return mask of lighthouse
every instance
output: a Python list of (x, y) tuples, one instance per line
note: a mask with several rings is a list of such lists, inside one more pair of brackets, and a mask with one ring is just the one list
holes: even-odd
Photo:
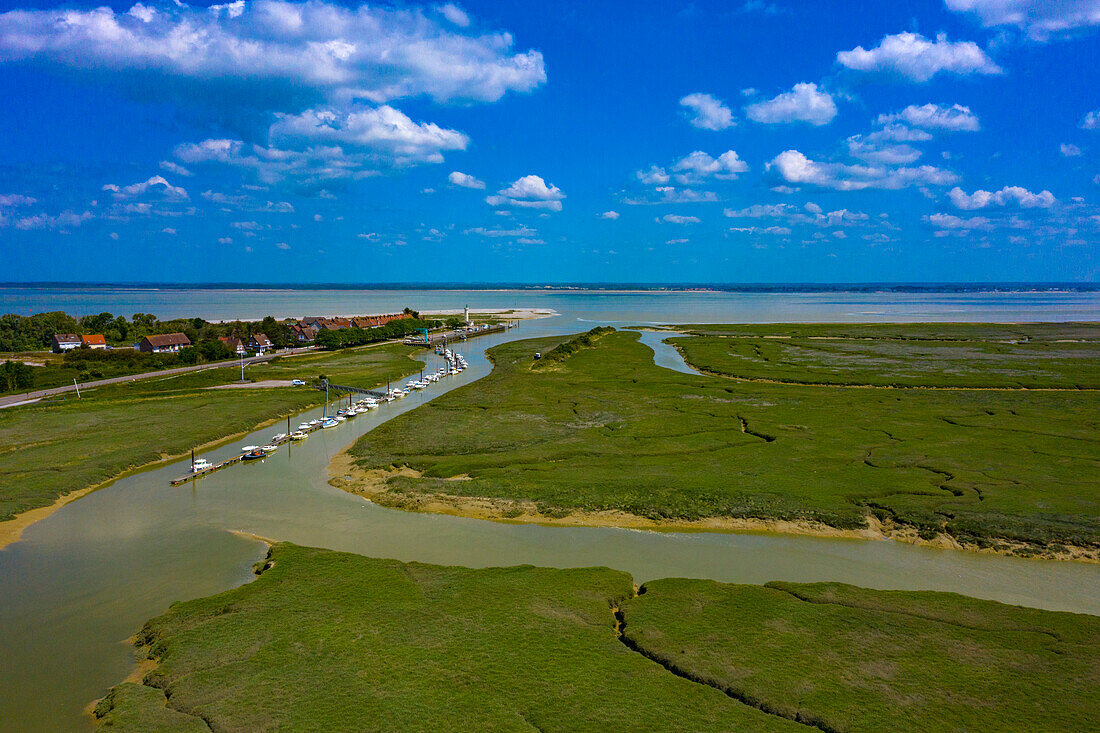
[(464, 308), (464, 323), (468, 326), (470, 323), (469, 308), (467, 304)]

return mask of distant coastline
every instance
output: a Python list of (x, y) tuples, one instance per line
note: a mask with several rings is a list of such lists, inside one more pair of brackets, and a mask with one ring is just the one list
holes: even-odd
[(900, 293), (1033, 292), (1100, 292), (1100, 283), (1068, 282), (893, 283), (885, 282), (849, 283), (614, 283), (607, 282), (579, 283), (469, 283), (447, 282), (425, 283), (238, 283), (78, 282), (41, 281), (0, 283), (0, 288), (15, 289), (160, 290), (316, 291), (354, 291), (361, 290), (384, 291), (419, 290), (434, 291), (522, 291), (545, 292), (595, 291), (614, 292), (718, 292), (763, 293), (893, 292)]

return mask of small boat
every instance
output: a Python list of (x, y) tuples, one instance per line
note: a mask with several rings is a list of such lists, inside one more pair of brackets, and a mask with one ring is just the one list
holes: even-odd
[(205, 458), (198, 458), (193, 461), (193, 472), (196, 473), (213, 468), (213, 464)]
[(311, 430), (314, 426), (310, 423), (306, 422), (299, 425), (296, 430), (299, 432)]
[(295, 431), (290, 433), (288, 437), (294, 441), (298, 441), (306, 438), (308, 433), (301, 431)]
[(271, 443), (277, 443), (287, 438), (287, 433), (278, 433), (273, 436), (270, 440)]
[(324, 420), (321, 424), (321, 428), (330, 428), (338, 426), (339, 422), (334, 418), (331, 417)]
[(241, 448), (241, 452), (242, 454), (251, 452), (259, 448), (259, 446), (253, 445), (246, 445)]
[(264, 458), (265, 454), (261, 448), (257, 447), (255, 449), (249, 452), (242, 455), (242, 460), (246, 461), (250, 461)]
[(335, 419), (338, 422), (344, 422), (348, 419), (344, 416), (342, 415), (338, 415), (331, 419)]
[(274, 444), (269, 444), (262, 446), (260, 450), (266, 455), (267, 454), (275, 452), (277, 450), (278, 446)]

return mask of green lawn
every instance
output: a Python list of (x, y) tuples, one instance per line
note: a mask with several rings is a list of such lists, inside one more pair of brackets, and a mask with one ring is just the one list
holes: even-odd
[[(171, 455), (181, 454), (196, 446), (252, 429), (261, 422), (297, 412), (323, 401), (323, 393), (304, 387), (209, 390), (203, 388), (239, 380), (239, 368), (213, 369), (101, 387), (83, 393), (79, 401), (74, 394), (52, 400), (0, 410), (0, 522), (26, 510), (51, 504), (61, 495), (102, 482), (125, 471)], [(418, 350), (397, 344), (279, 359), (274, 363), (246, 367), (246, 374), (251, 380), (309, 378), (324, 373), (333, 381), (370, 388), (417, 371), (423, 363), (409, 356)]]
[[(532, 370), (534, 351), (546, 353), (569, 336), (503, 344), (490, 350), (496, 366), (489, 377), (444, 395), (377, 428), (357, 441), (351, 454), (364, 469), (406, 465), (423, 472), (423, 477), (391, 476), (381, 500), (402, 506), (409, 495), (435, 493), (532, 501), (546, 514), (618, 509), (655, 520), (742, 517), (816, 520), (840, 527), (864, 527), (869, 513), (918, 529), (925, 537), (941, 532), (984, 545), (1003, 539), (1048, 545), (1067, 543), (1100, 546), (1100, 392), (1081, 391), (895, 390), (752, 383), (676, 372), (654, 366), (651, 349), (638, 343), (635, 332), (606, 334), (557, 364)], [(444, 481), (464, 474), (470, 480)]]
[(1094, 617), (1019, 608), (951, 594), (873, 591), (835, 584), (744, 586), (692, 580), (653, 580), (636, 597), (629, 574), (601, 568), (561, 570), (530, 567), (472, 569), (403, 563), (281, 543), (273, 547), (262, 574), (252, 583), (215, 596), (179, 603), (145, 625), (137, 640), (159, 664), (140, 684), (121, 685), (96, 708), (103, 729), (122, 731), (193, 731), (199, 718), (212, 730), (348, 731), (805, 730), (808, 721), (828, 730), (1096, 731), (1100, 696), (1100, 620)]
[(761, 379), (797, 383), (877, 385), (881, 386), (1079, 388), (1100, 389), (1100, 324), (1038, 324), (1023, 326), (977, 325), (808, 325), (739, 327), (716, 326), (687, 328), (693, 336), (671, 339), (690, 365), (707, 372), (747, 379)]

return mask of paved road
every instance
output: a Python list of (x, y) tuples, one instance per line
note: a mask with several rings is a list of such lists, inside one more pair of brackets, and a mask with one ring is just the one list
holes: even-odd
[[(160, 370), (156, 371), (91, 381), (79, 384), (81, 390), (100, 386), (120, 383), (159, 376), (167, 376), (206, 369), (220, 367), (236, 366), (240, 364), (240, 359)], [(75, 391), (76, 385), (65, 386), (0, 397), (0, 409), (42, 398)], [(305, 347), (274, 352), (260, 356), (244, 358), (244, 364), (249, 364), (265, 362), (276, 356), (291, 356), (315, 351), (315, 347)]]

